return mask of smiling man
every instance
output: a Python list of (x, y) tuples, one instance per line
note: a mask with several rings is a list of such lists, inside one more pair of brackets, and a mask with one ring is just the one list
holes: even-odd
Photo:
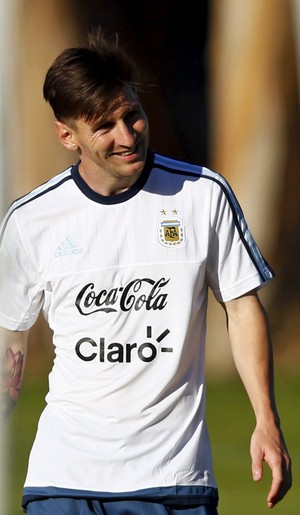
[(103, 195), (112, 195), (117, 194), (131, 187), (142, 173), (146, 160), (149, 135), (148, 121), (135, 91), (130, 86), (120, 85), (117, 95), (113, 102), (109, 112), (97, 120), (86, 121), (85, 119), (60, 121), (55, 122), (57, 135), (62, 144), (69, 150), (77, 150), (80, 155), (79, 173), (92, 189)]
[(255, 481), (261, 479), (264, 460), (272, 469), (272, 482), (266, 502), (272, 508), (291, 487), (291, 464), (281, 430), (274, 397), (271, 344), (266, 318), (257, 291), (272, 279), (273, 273), (252, 238), (240, 207), (229, 185), (221, 175), (207, 168), (163, 156), (150, 150), (148, 121), (137, 93), (141, 83), (135, 63), (116, 43), (108, 41), (99, 30), (91, 32), (85, 46), (64, 50), (49, 68), (44, 82), (44, 96), (54, 110), (57, 138), (66, 148), (79, 154), (78, 162), (12, 204), (1, 227), (0, 267), (1, 275), (0, 302), (1, 348), (1, 417), (3, 422), (18, 399), (24, 366), (29, 331), (42, 310), (52, 330), (56, 356), (49, 378), (49, 390), (30, 455), (22, 505), (28, 515), (217, 515), (218, 494), (205, 418), (205, 350), (207, 297), (209, 288), (224, 308), (235, 362), (250, 399), (257, 421), (251, 440), (252, 473)]

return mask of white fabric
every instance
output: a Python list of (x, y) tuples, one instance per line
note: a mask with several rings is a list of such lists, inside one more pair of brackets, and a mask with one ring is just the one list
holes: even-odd
[(0, 325), (12, 330), (24, 330), (32, 326), (42, 308), (54, 333), (55, 361), (49, 379), (48, 405), (41, 416), (37, 434), (31, 453), (25, 486), (51, 486), (101, 492), (125, 492), (146, 488), (175, 485), (201, 485), (216, 486), (205, 420), (205, 394), (204, 373), (207, 288), (211, 287), (218, 301), (227, 301), (263, 285), (273, 274), (254, 243), (235, 197), (224, 179), (215, 172), (155, 154), (155, 162), (143, 187), (108, 199), (92, 193), (79, 177), (76, 169), (69, 169), (12, 205), (3, 223), (1, 253)]

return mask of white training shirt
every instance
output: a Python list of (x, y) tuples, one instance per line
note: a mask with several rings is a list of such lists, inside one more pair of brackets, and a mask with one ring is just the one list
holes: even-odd
[(76, 164), (12, 204), (3, 222), (1, 234), (1, 260), (0, 325), (8, 329), (22, 331), (31, 328), (42, 308), (52, 330), (56, 356), (49, 378), (49, 391), (31, 452), (24, 492), (24, 503), (41, 495), (112, 497), (167, 497), (199, 499), (213, 499), (217, 492), (205, 419), (205, 391), (204, 374), (207, 289), (211, 288), (217, 300), (226, 302), (264, 284), (274, 275), (254, 242), (235, 196), (224, 178), (219, 174), (208, 169), (149, 153), (144, 173), (129, 191), (105, 198), (91, 190), (81, 177)]

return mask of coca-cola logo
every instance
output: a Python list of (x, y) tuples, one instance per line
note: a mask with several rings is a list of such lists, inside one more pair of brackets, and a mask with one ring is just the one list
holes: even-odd
[(116, 312), (120, 310), (126, 312), (132, 309), (138, 311), (143, 308), (147, 310), (163, 310), (167, 304), (168, 293), (163, 292), (163, 288), (169, 283), (170, 279), (162, 278), (156, 281), (149, 278), (137, 278), (132, 280), (124, 286), (114, 287), (110, 289), (103, 289), (98, 292), (95, 288), (95, 284), (91, 282), (85, 285), (78, 294), (75, 303), (76, 307), (81, 314), (86, 316), (100, 311), (108, 313), (112, 312)]

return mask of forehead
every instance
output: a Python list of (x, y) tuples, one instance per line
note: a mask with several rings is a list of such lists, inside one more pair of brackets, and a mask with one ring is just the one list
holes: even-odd
[(140, 106), (140, 101), (134, 89), (133, 89), (128, 86), (123, 86), (109, 99), (109, 101), (104, 103), (90, 120), (85, 120), (92, 126), (94, 126), (105, 121), (120, 117), (130, 110)]

